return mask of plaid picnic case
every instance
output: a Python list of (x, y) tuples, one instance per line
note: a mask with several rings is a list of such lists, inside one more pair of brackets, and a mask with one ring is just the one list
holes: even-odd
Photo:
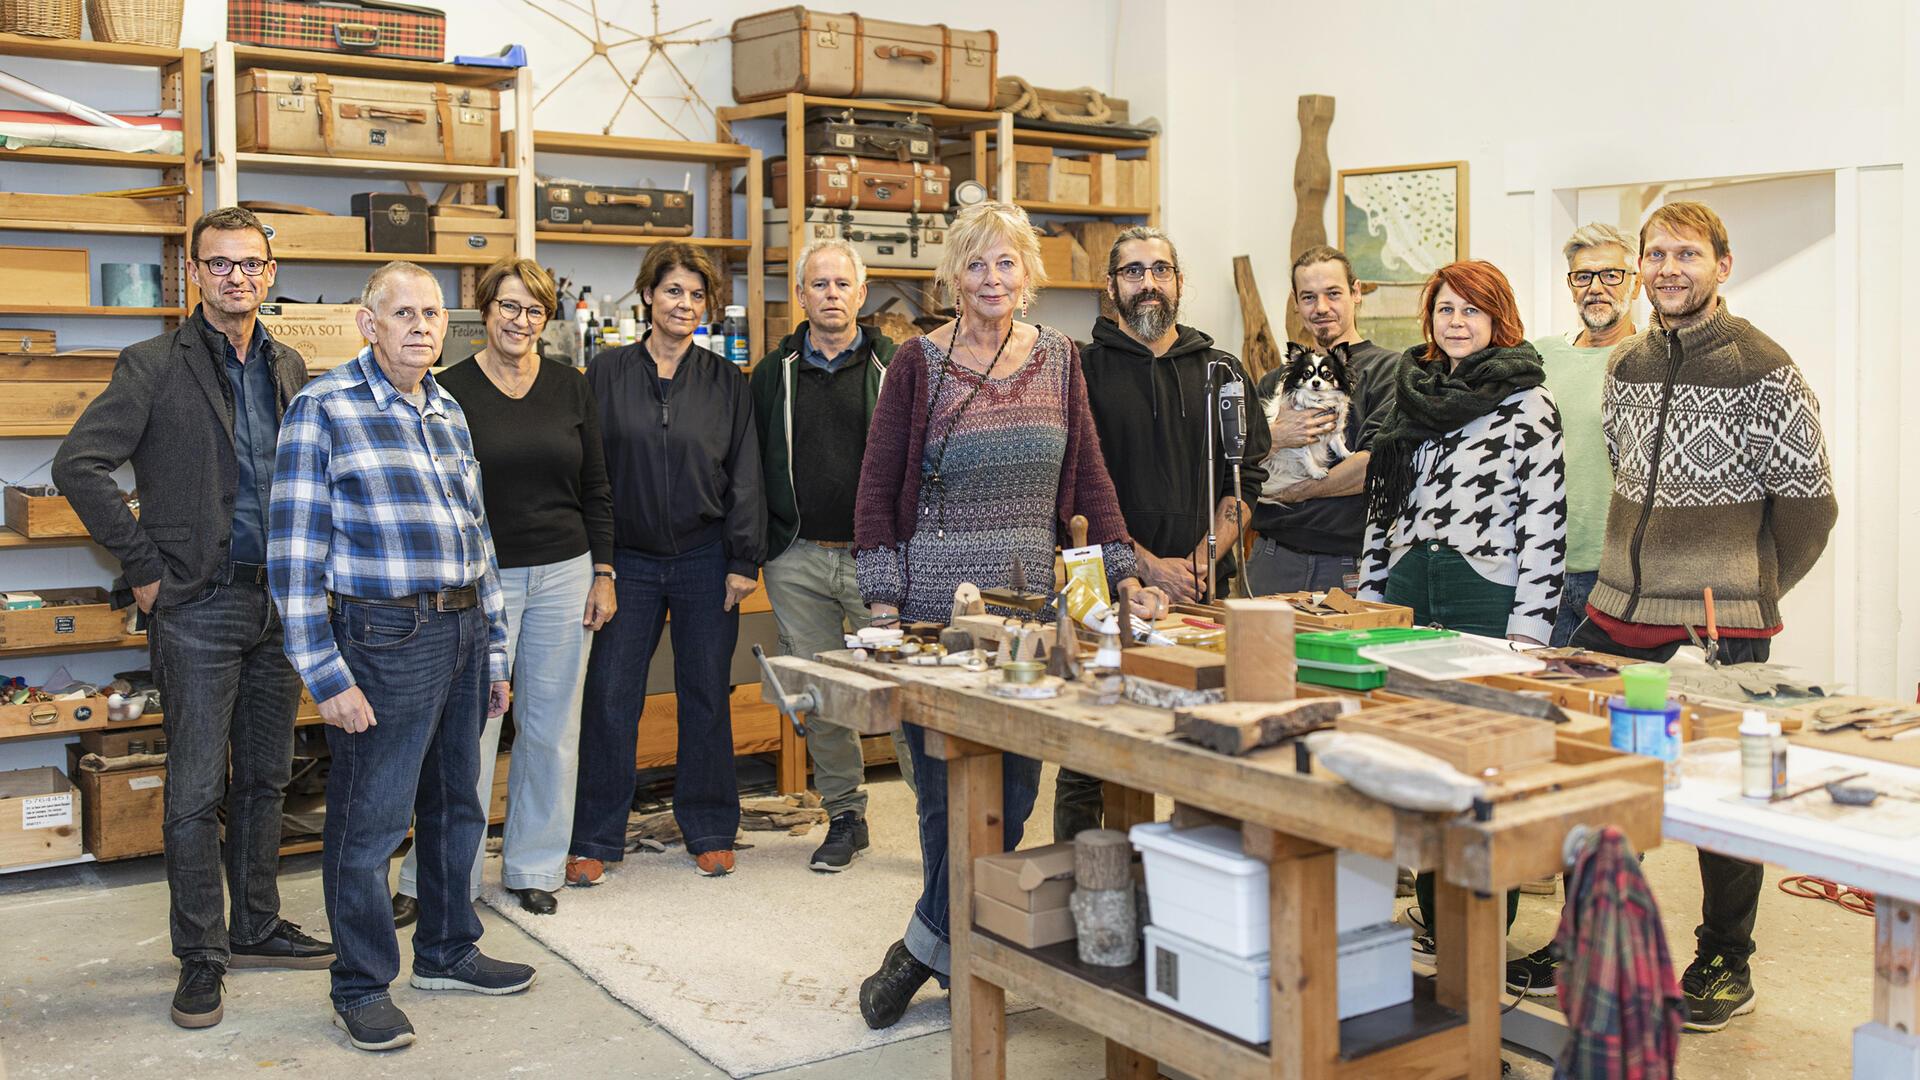
[(378, 0), (332, 0), (318, 3), (305, 0), (229, 0), (227, 37), (234, 43), (441, 62), (445, 57), (445, 14), (441, 10)]

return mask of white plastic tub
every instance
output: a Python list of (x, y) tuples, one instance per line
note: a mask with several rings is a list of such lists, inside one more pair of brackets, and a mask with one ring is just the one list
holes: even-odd
[[(1151, 1000), (1229, 1034), (1256, 1044), (1270, 1038), (1271, 1006), (1270, 962), (1268, 953), (1249, 958), (1230, 955), (1156, 925), (1146, 926), (1146, 994)], [(1412, 998), (1411, 929), (1388, 923), (1341, 936), (1338, 947), (1337, 1016), (1342, 1020), (1407, 1002)]]
[(1387, 922), (1340, 934), (1338, 944), (1338, 1015), (1341, 1020), (1411, 1001), (1413, 992), (1411, 958), (1412, 928)]

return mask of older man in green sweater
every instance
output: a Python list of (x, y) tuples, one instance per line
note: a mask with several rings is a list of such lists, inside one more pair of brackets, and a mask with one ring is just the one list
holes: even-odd
[[(1707, 622), (1702, 588), (1714, 590), (1723, 662), (1764, 661), (1781, 626), (1779, 599), (1813, 568), (1838, 514), (1815, 397), (1785, 350), (1745, 320), (1732, 315), (1717, 290), (1731, 272), (1732, 258), (1724, 223), (1704, 204), (1678, 201), (1656, 209), (1641, 230), (1640, 272), (1655, 313), (1654, 325), (1616, 350), (1605, 387), (1602, 417), (1615, 473), (1599, 576), (1573, 645), (1624, 656), (1665, 661)], [(1715, 1031), (1756, 1007), (1749, 967), (1762, 873), (1761, 866), (1704, 851), (1700, 855), (1703, 896), (1696, 957), (1683, 976), (1690, 1030)]]

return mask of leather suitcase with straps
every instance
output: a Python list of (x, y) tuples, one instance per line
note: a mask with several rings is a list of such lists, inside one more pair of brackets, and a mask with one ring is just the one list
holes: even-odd
[[(920, 212), (946, 211), (950, 197), (950, 168), (940, 164), (905, 163), (840, 155), (816, 155), (803, 158), (805, 202), (808, 206), (848, 209), (906, 210)], [(772, 161), (770, 189), (775, 209), (788, 206), (787, 160), (783, 158)]]
[(798, 92), (818, 96), (928, 101), (963, 109), (990, 110), (995, 97), (997, 70), (997, 33), (951, 29), (942, 24), (915, 24), (866, 18), (857, 14), (828, 14), (796, 6), (738, 19), (733, 25), (733, 88), (736, 101), (746, 103)]
[(493, 166), (500, 161), (499, 92), (489, 88), (451, 87), (444, 83), (416, 82), (254, 68), (239, 72), (236, 87), (236, 133), (238, 151)]

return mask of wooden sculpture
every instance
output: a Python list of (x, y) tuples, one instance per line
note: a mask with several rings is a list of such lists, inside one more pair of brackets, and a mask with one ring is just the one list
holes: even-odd
[(1248, 255), (1233, 258), (1234, 282), (1240, 305), (1244, 334), (1241, 358), (1250, 378), (1257, 383), (1270, 371), (1281, 366), (1283, 357), (1264, 309)]
[[(1332, 180), (1332, 171), (1327, 149), (1329, 131), (1335, 112), (1334, 97), (1326, 95), (1302, 95), (1298, 100), (1298, 118), (1301, 130), (1300, 146), (1295, 165), (1294, 184), (1296, 215), (1291, 237), (1289, 262), (1310, 247), (1326, 243), (1325, 208)], [(1292, 304), (1286, 304), (1286, 324), (1288, 339), (1306, 344), (1314, 343)]]

